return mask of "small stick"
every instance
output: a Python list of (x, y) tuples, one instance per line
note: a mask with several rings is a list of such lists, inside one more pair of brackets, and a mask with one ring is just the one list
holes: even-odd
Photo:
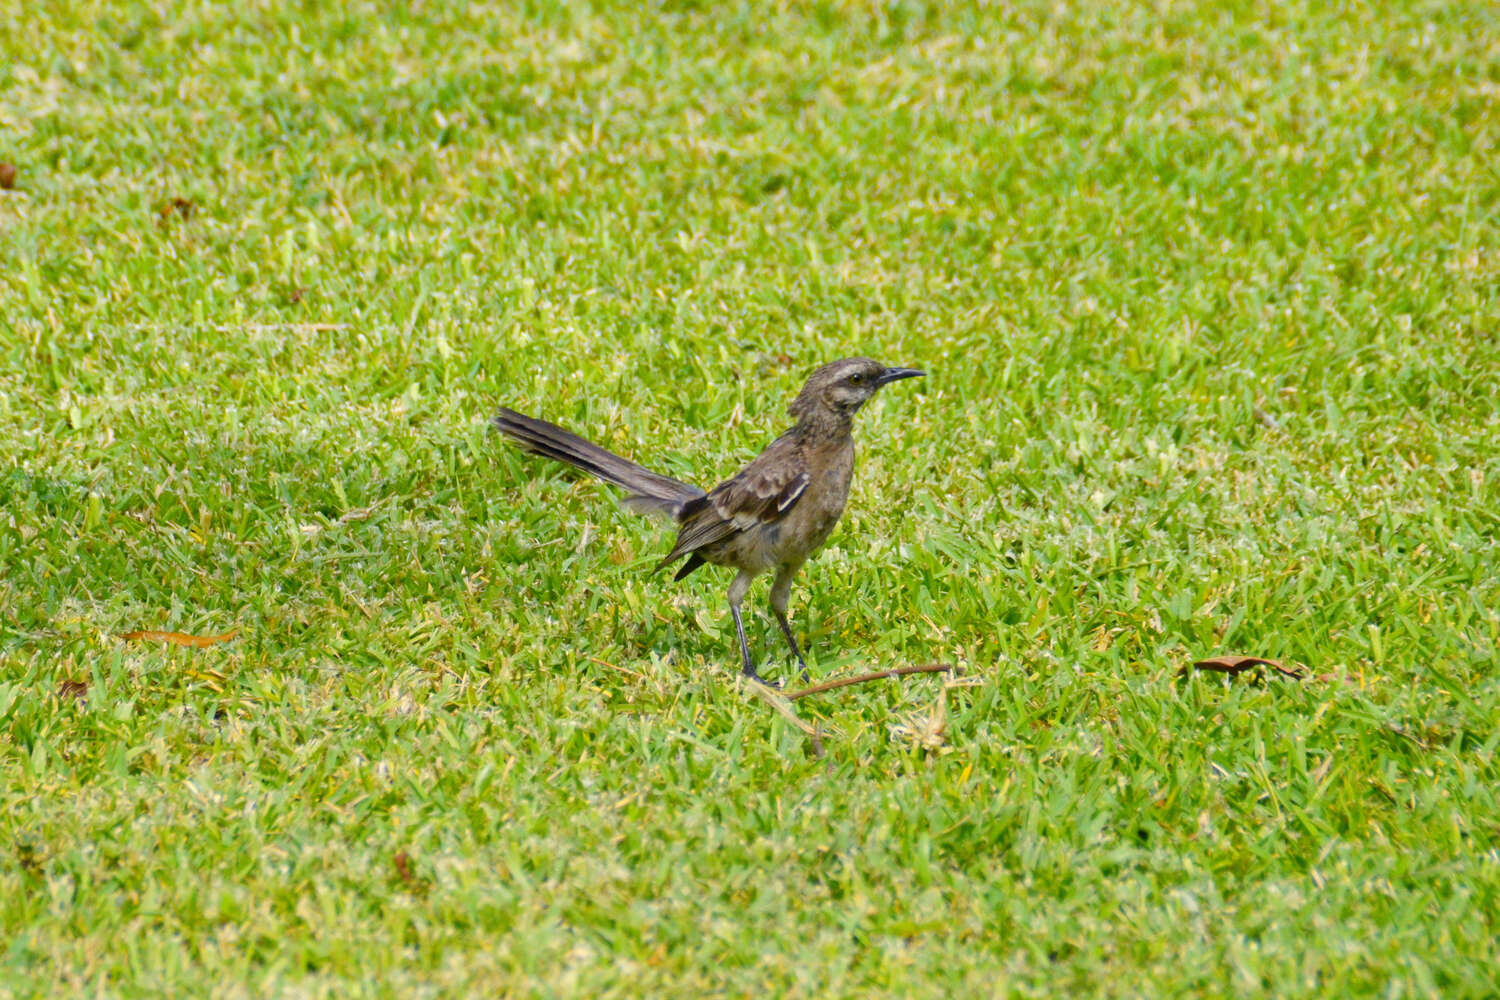
[(788, 701), (794, 701), (810, 695), (865, 682), (881, 679), (919, 673), (958, 672), (954, 664), (941, 663), (909, 666), (874, 672), (826, 682), (784, 695)]
[(810, 735), (812, 754), (817, 759), (822, 759), (826, 757), (826, 752), (821, 739), (819, 724), (814, 724), (813, 731)]
[(750, 691), (762, 699), (789, 722), (808, 736), (813, 736), (819, 732), (818, 728), (800, 718), (779, 691), (757, 680), (747, 678), (745, 687)]
[(590, 655), (586, 658), (595, 663), (610, 669), (623, 673), (643, 682), (646, 680), (644, 675), (630, 669), (607, 661), (598, 657)]

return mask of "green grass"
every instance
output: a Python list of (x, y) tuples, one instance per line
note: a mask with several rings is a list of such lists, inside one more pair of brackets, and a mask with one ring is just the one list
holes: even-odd
[[(1025, 3), (999, 8), (911, 3), (534, 5), (474, 13), (447, 6), (39, 3), (0, 6), (0, 158), (19, 168), (0, 209), (0, 995), (1057, 995), (1495, 996), (1500, 910), (1500, 345), (1500, 15), (1484, 4)], [(847, 518), (793, 595), (819, 678), (907, 662), (960, 661), (982, 685), (945, 691), (930, 676), (861, 686), (797, 704), (829, 731), (821, 759), (801, 732), (739, 686), (720, 570), (677, 584), (645, 572), (668, 544), (661, 526), (618, 510), (605, 488), (505, 448), (484, 426), (501, 402), (585, 430), (606, 445), (709, 485), (769, 441), (807, 370), (853, 352), (929, 369), (929, 379), (889, 390), (862, 415), (860, 464)], [(1228, 651), (1305, 662), (1316, 679), (1176, 677), (1192, 659)], [(141, 627), (241, 634), (204, 651), (122, 641)], [(789, 673), (760, 585), (750, 635), (772, 673)], [(945, 745), (927, 748), (910, 732), (943, 704)]]

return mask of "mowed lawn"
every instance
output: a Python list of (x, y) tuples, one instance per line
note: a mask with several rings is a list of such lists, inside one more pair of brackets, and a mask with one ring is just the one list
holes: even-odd
[[(1500, 12), (1488, 3), (548, 4), (148, 4), (122, 1), (0, 7), (0, 161), (16, 168), (0, 206), (0, 988), (4, 996), (1496, 996), (1500, 910)], [(817, 364), (854, 353), (931, 372), (885, 392), (859, 417), (860, 460), (847, 516), (792, 596), (816, 681), (904, 664), (959, 663), (966, 687), (929, 675), (865, 684), (796, 701), (797, 724), (739, 681), (723, 571), (650, 576), (670, 532), (618, 508), (612, 490), (509, 448), (485, 427), (498, 404), (559, 421), (666, 472), (712, 486), (787, 426), (785, 405)], [(767, 673), (796, 683), (760, 583), (746, 625)], [(1305, 666), (1304, 678), (1192, 672), (1193, 660), (1233, 652)], [(121, 637), (140, 629), (235, 637), (203, 649)]]

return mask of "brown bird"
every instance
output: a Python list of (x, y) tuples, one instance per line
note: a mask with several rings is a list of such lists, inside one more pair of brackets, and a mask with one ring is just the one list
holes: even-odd
[(867, 358), (847, 358), (817, 368), (788, 409), (796, 422), (739, 473), (708, 491), (653, 472), (550, 423), (502, 407), (492, 424), (526, 449), (566, 463), (626, 490), (628, 507), (668, 515), (680, 525), (674, 547), (655, 568), (686, 558), (673, 579), (680, 580), (706, 562), (738, 570), (728, 590), (728, 601), (737, 631), (744, 675), (761, 681), (749, 651), (740, 608), (754, 578), (771, 570), (776, 571), (768, 600), (805, 678), (808, 670), (786, 615), (792, 579), (808, 557), (825, 543), (846, 506), (854, 463), (853, 416), (883, 385), (926, 374), (914, 368), (889, 367)]

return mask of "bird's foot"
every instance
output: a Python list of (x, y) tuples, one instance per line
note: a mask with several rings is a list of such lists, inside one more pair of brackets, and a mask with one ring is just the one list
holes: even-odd
[(742, 676), (755, 682), (774, 689), (780, 689), (782, 686), (780, 682), (765, 678), (753, 669), (742, 670)]
[(809, 684), (811, 681), (810, 674), (805, 660), (799, 655), (797, 659), (800, 672), (800, 677), (803, 684)]

